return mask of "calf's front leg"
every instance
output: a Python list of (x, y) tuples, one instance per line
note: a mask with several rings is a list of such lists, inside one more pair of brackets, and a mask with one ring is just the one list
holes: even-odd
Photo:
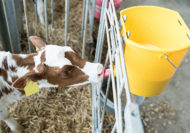
[[(4, 107), (6, 106), (0, 108), (0, 120), (4, 121), (11, 130), (13, 133), (21, 133), (22, 127), (11, 117), (9, 117), (8, 107)], [(2, 132), (0, 128), (0, 133)]]

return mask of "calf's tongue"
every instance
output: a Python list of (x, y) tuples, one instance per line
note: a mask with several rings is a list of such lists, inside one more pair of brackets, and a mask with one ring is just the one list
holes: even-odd
[(109, 77), (110, 73), (110, 69), (105, 69), (104, 72), (104, 78)]

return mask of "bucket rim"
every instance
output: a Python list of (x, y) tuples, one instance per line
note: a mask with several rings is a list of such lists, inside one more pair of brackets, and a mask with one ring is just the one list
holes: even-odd
[(163, 49), (156, 49), (149, 47), (144, 46), (137, 43), (129, 39), (128, 40), (125, 36), (125, 44), (134, 46), (138, 48), (139, 48), (152, 52), (153, 52), (168, 53), (180, 51), (187, 49), (189, 49), (190, 47), (190, 41), (186, 46), (176, 49), (167, 49), (169, 50)]
[[(187, 49), (189, 49), (190, 47), (190, 38), (187, 44), (186, 42), (183, 46), (184, 47), (179, 48), (167, 49), (153, 49), (155, 48), (148, 47), (141, 45), (134, 41), (127, 38), (126, 34), (124, 36), (125, 44), (129, 44), (138, 48), (141, 48), (148, 51), (153, 52), (157, 52), (168, 53), (172, 52), (181, 51)], [(177, 15), (183, 20), (183, 24), (184, 22), (186, 27), (186, 31), (189, 35), (190, 33), (190, 31), (188, 27), (184, 21), (181, 16), (177, 11), (167, 8), (159, 6), (147, 5), (142, 5), (138, 6), (134, 6), (126, 8), (120, 11), (120, 20), (123, 26), (124, 24), (124, 22), (122, 18), (121, 20), (123, 12), (126, 12), (126, 10), (130, 10), (138, 8), (158, 8), (164, 10), (169, 11), (176, 14)], [(123, 32), (126, 33), (126, 30), (125, 28), (121, 28), (125, 31)]]
[(137, 5), (139, 6), (134, 6), (126, 8), (120, 11), (120, 15), (127, 10), (131, 10), (137, 8), (157, 8), (169, 11), (171, 11), (171, 12), (179, 14), (178, 12), (172, 9), (160, 6), (150, 5)]

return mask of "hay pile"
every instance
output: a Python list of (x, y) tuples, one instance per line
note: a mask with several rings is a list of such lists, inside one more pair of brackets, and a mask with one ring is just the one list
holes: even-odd
[[(12, 111), (11, 116), (13, 116), (24, 128), (24, 133), (73, 133), (90, 132), (91, 130), (91, 110), (90, 103), (91, 105), (90, 94), (90, 85), (89, 85), (85, 87), (62, 88), (50, 90), (45, 89), (38, 94), (26, 98), (14, 105), (10, 108), (10, 111)], [(6, 133), (9, 131), (7, 126), (4, 125), (4, 132)]]

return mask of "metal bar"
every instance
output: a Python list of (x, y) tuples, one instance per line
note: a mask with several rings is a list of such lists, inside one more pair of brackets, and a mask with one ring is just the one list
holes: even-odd
[(105, 24), (103, 27), (103, 32), (102, 30), (103, 33), (101, 39), (100, 43), (101, 41), (101, 47), (99, 53), (100, 55), (98, 60), (99, 60), (100, 63), (102, 59), (103, 46), (104, 46), (105, 30)]
[(11, 35), (10, 30), (8, 17), (7, 13), (5, 0), (2, 0), (3, 8), (6, 22), (7, 29), (9, 38), (9, 40), (11, 47), (12, 52), (14, 52), (12, 38), (11, 40)]
[(91, 13), (90, 17), (91, 15), (90, 20), (90, 43), (93, 43), (93, 30), (94, 22), (95, 8), (96, 4), (96, 0), (92, 0)]
[[(20, 4), (20, 0), (14, 0), (14, 11), (16, 14), (15, 13), (17, 25), (19, 37), (20, 37), (20, 36), (23, 31), (23, 24), (22, 15), (23, 17), (21, 8)], [(20, 40), (19, 41), (20, 43)]]
[(98, 37), (97, 41), (95, 55), (96, 55), (95, 57), (95, 61), (93, 62), (100, 62), (100, 57), (102, 54), (103, 41), (101, 40), (104, 40), (105, 30), (105, 17), (104, 17), (106, 12), (105, 11), (107, 7), (108, 0), (104, 0), (102, 6), (101, 14), (100, 23), (98, 31)]
[(83, 34), (84, 26), (85, 15), (86, 5), (86, 0), (83, 0), (83, 7), (82, 14), (82, 18), (81, 31), (81, 38), (83, 38)]
[[(110, 64), (110, 72), (112, 80), (112, 85), (113, 95), (114, 101), (115, 115), (116, 118), (117, 130), (119, 126), (118, 123), (119, 125), (118, 120), (118, 110), (117, 109), (118, 107), (116, 93), (116, 87), (115, 82), (113, 68), (112, 60), (111, 56), (112, 58), (111, 51), (111, 47), (109, 42), (108, 45), (109, 56)], [(108, 25), (106, 15), (104, 19), (106, 19), (105, 24), (105, 26), (107, 30), (106, 30), (108, 41), (109, 39)]]
[(28, 43), (29, 53), (31, 53), (31, 45), (29, 39), (30, 34), (29, 33), (29, 29), (28, 18), (27, 13), (26, 0), (23, 0), (24, 12), (26, 25), (27, 39)]
[(122, 107), (121, 98), (119, 94), (120, 90), (120, 76), (119, 71), (121, 67), (119, 65), (119, 61), (120, 59), (118, 55), (116, 55), (116, 67), (118, 66), (119, 69), (116, 68), (117, 73), (116, 80), (117, 78), (117, 91), (118, 105), (118, 124), (119, 122), (118, 126), (119, 124), (118, 131), (120, 133), (124, 132), (123, 131), (123, 127), (122, 116)]
[[(22, 17), (21, 13), (19, 0), (16, 1), (17, 0), (12, 1), (8, 1), (12, 3), (12, 9), (14, 13), (12, 16), (9, 17), (13, 18), (13, 22), (10, 22), (16, 24), (14, 25), (12, 31), (11, 29), (12, 35), (13, 45), (14, 51), (15, 53), (19, 53), (21, 52), (20, 39), (21, 41), (20, 37), (21, 38), (20, 34), (21, 36), (21, 32), (22, 26), (21, 28), (22, 22)], [(10, 6), (9, 9), (7, 10), (10, 10)]]
[(36, 25), (38, 23), (38, 19), (37, 6), (37, 0), (34, 0), (34, 5), (35, 13), (35, 17)]
[[(114, 13), (113, 14), (113, 18), (114, 16), (115, 23), (117, 34), (117, 36), (119, 44), (120, 56), (121, 54), (120, 58), (122, 63), (121, 66), (122, 64), (122, 69), (124, 74), (123, 74), (126, 85), (125, 83), (125, 91), (126, 89), (125, 93), (126, 91), (127, 102), (131, 102), (131, 99), (129, 85), (128, 80), (126, 67), (124, 57), (122, 44), (121, 41), (122, 43), (120, 36), (119, 26), (117, 20), (115, 8), (113, 8), (112, 8)], [(113, 0), (111, 0), (110, 3), (111, 5), (112, 3), (112, 7), (114, 7), (114, 5)]]
[(96, 92), (97, 88), (97, 84), (92, 84), (92, 133), (95, 133), (98, 127), (97, 111), (97, 107), (96, 104), (97, 106), (96, 98), (96, 94), (97, 96)]
[(97, 89), (97, 111), (98, 115), (97, 113), (98, 119), (98, 128), (100, 131), (101, 127), (100, 129), (101, 121), (101, 107), (100, 96), (101, 98), (100, 94), (102, 86), (102, 83), (99, 83)]
[[(7, 0), (3, 1), (0, 1), (0, 40), (2, 44), (3, 50), (12, 52), (16, 53), (20, 53), (21, 50), (20, 45), (20, 34), (23, 28), (22, 20), (21, 19), (22, 17), (19, 0)], [(6, 8), (6, 12), (5, 10)]]
[(101, 119), (102, 117), (101, 122), (100, 129), (102, 129), (104, 118), (105, 113), (105, 109), (107, 102), (107, 100), (109, 92), (111, 80), (111, 76), (109, 75), (107, 83), (106, 92), (106, 93), (104, 101), (102, 113), (102, 115)]
[(85, 17), (84, 24), (83, 35), (82, 48), (82, 58), (84, 59), (85, 54), (86, 40), (86, 30), (87, 26), (88, 12), (89, 0), (86, 0), (86, 4), (85, 13)]
[[(118, 54), (119, 54), (117, 50), (115, 57), (116, 72), (117, 74), (116, 79), (117, 91), (116, 96), (117, 94), (117, 100), (118, 106), (116, 107), (119, 107), (114, 109), (118, 111), (118, 115), (117, 118), (118, 116), (117, 120), (118, 118), (117, 125), (117, 131), (118, 133), (122, 133), (123, 132), (122, 125), (123, 125), (122, 122), (122, 112), (121, 108), (122, 110), (121, 100), (119, 96), (120, 81), (118, 80), (120, 80), (119, 69), (122, 67), (119, 67), (119, 59), (120, 61)], [(111, 29), (111, 33), (112, 45), (115, 44), (116, 46), (116, 43), (114, 39), (113, 29), (112, 31)]]
[(119, 94), (120, 98), (121, 97), (124, 89), (124, 84), (125, 84), (123, 80), (123, 76), (120, 84), (120, 89), (121, 87)]
[(70, 0), (65, 0), (65, 46), (67, 46), (67, 40), (69, 28), (69, 12), (70, 4)]
[(54, 26), (54, 0), (51, 0), (51, 28), (55, 27)]
[(45, 30), (46, 40), (48, 43), (48, 17), (47, 4), (47, 0), (44, 0), (44, 4), (45, 16)]
[(116, 123), (115, 123), (112, 129), (111, 133), (114, 133), (116, 130)]

